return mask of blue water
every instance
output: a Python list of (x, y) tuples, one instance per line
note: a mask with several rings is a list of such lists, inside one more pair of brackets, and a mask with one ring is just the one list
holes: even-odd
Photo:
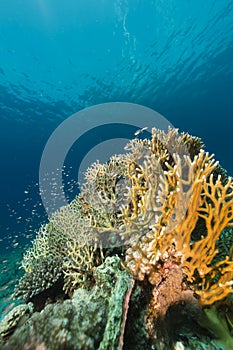
[[(232, 145), (233, 125), (233, 0), (197, 0), (193, 1), (179, 0), (110, 0), (71, 0), (67, 1), (47, 0), (0, 0), (0, 151), (1, 161), (0, 184), (0, 237), (6, 237), (11, 244), (9, 250), (17, 246), (17, 240), (36, 229), (45, 218), (45, 214), (40, 202), (37, 183), (41, 156), (48, 137), (60, 123), (74, 113), (86, 107), (101, 103), (118, 101), (137, 103), (155, 109), (182, 131), (186, 131), (202, 138), (207, 148), (233, 176)], [(6, 248), (7, 244), (4, 239), (0, 244)]]

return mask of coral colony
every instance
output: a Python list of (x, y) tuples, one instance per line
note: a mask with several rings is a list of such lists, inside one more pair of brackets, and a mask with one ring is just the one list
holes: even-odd
[(151, 139), (134, 139), (127, 146), (127, 153), (113, 156), (106, 164), (95, 163), (86, 171), (86, 181), (79, 195), (68, 205), (56, 212), (47, 224), (41, 227), (31, 247), (23, 256), (22, 267), (25, 272), (15, 288), (14, 297), (25, 302), (15, 308), (5, 317), (0, 326), (1, 345), (3, 349), (58, 349), (123, 349), (185, 349), (233, 349), (233, 304), (232, 300), (233, 268), (233, 181), (205, 150), (201, 140), (186, 133), (179, 134), (175, 128), (165, 132), (153, 128)]

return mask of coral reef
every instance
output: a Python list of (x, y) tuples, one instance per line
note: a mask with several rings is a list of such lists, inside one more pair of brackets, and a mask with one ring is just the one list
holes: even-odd
[[(94, 276), (96, 283), (95, 287), (90, 291), (80, 288), (75, 291), (71, 299), (60, 303), (47, 305), (40, 313), (36, 312), (32, 316), (23, 326), (18, 329), (3, 347), (4, 350), (20, 349), (36, 349), (35, 344), (43, 344), (46, 350), (79, 349), (83, 349), (87, 350), (92, 349), (122, 349), (123, 345), (123, 337), (127, 312), (127, 305), (129, 297), (131, 293), (134, 281), (132, 277), (126, 270), (121, 267), (119, 257), (107, 257), (105, 261), (100, 267), (95, 269)], [(7, 317), (4, 323), (6, 329), (7, 321), (13, 317)], [(125, 308), (121, 308), (124, 303)]]
[(61, 348), (80, 349), (129, 349), (134, 336), (134, 349), (220, 349), (229, 350), (233, 348), (232, 327), (233, 304), (232, 300), (233, 268), (233, 181), (214, 159), (213, 155), (209, 155), (200, 139), (171, 128), (167, 133), (153, 128), (151, 139), (133, 139), (126, 147), (127, 154), (113, 156), (106, 164), (95, 163), (87, 170), (81, 192), (71, 203), (57, 211), (46, 225), (42, 226), (31, 248), (25, 253), (22, 264), (25, 273), (16, 287), (14, 297), (33, 302), (35, 311), (28, 321), (14, 332), (4, 346), (5, 350), (16, 344), (29, 349), (36, 345), (54, 350), (53, 340)]

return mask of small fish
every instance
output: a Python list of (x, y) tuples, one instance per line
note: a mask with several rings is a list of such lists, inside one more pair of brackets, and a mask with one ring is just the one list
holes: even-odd
[(4, 308), (3, 307), (2, 313), (5, 314), (9, 312), (11, 310), (12, 310), (15, 304), (13, 301), (12, 303), (11, 303)]
[(1, 261), (0, 262), (4, 264), (8, 262), (8, 261), (9, 260), (5, 259)]
[(0, 287), (0, 291), (3, 291), (7, 289), (8, 287), (8, 285), (3, 285), (5, 286)]
[(148, 129), (148, 127), (143, 127), (143, 128), (138, 130), (133, 134), (136, 136), (137, 136), (141, 133)]
[(10, 296), (6, 298), (2, 301), (5, 303), (10, 303), (8, 302), (12, 300), (12, 296)]
[[(13, 279), (9, 281), (8, 284), (9, 285), (10, 285), (16, 282), (17, 280), (18, 279)], [(16, 265), (21, 265), (21, 262), (19, 261), (20, 262), (16, 262)]]

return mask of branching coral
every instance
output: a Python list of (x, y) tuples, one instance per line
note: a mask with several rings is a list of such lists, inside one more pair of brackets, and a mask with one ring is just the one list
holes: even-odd
[[(233, 266), (233, 261), (227, 257), (213, 265), (212, 262), (217, 252), (216, 244), (223, 230), (233, 224), (233, 184), (230, 178), (226, 184), (222, 183), (220, 175), (214, 182), (214, 172), (218, 164), (214, 162), (213, 157), (201, 150), (192, 158), (185, 154), (173, 153), (172, 160), (166, 161), (170, 157), (169, 152), (164, 149), (158, 156), (152, 154), (147, 155), (142, 165), (133, 164), (128, 174), (131, 181), (131, 195), (133, 209), (130, 216), (125, 209), (124, 214), (126, 231), (134, 230), (139, 233), (139, 240), (128, 249), (126, 256), (126, 265), (141, 281), (147, 276), (152, 285), (156, 285), (158, 281), (158, 273), (162, 265), (168, 261), (179, 265), (186, 276), (187, 281), (193, 283), (196, 291), (200, 296), (201, 303), (210, 304), (223, 298), (232, 292)], [(195, 238), (195, 228), (201, 219), (203, 234), (199, 239)], [(150, 148), (155, 153), (161, 140), (153, 139)], [(171, 137), (167, 137), (169, 142), (177, 134), (170, 130)], [(219, 277), (216, 282), (212, 282), (218, 273)], [(172, 144), (180, 142), (178, 137)]]
[(22, 263), (23, 268), (27, 273), (31, 273), (34, 268), (34, 264), (43, 259), (47, 259), (57, 257), (62, 257), (66, 255), (66, 249), (67, 239), (65, 235), (61, 232), (56, 230), (56, 229), (52, 224), (52, 222), (48, 223), (50, 224), (42, 225), (39, 230), (36, 238), (33, 242), (32, 248), (29, 248), (24, 255)]
[(89, 220), (81, 218), (72, 204), (62, 208), (53, 215), (48, 224), (41, 227), (35, 240), (32, 247), (25, 254), (22, 263), (25, 273), (18, 283), (14, 293), (14, 297), (18, 297), (28, 301), (34, 296), (37, 295), (51, 287), (55, 284), (62, 275), (64, 278), (64, 291), (71, 294), (76, 286), (82, 285), (87, 281), (94, 266), (100, 264), (102, 255), (101, 250), (96, 248), (96, 228), (91, 226)]
[(56, 230), (50, 222), (49, 224), (41, 226), (36, 238), (33, 242), (32, 248), (28, 249), (24, 255), (22, 263), (22, 267), (26, 273), (21, 278), (15, 289), (13, 296), (27, 301), (36, 295), (51, 287), (59, 280), (62, 275), (62, 266), (63, 262), (66, 258), (67, 252), (67, 238), (63, 233)]
[(125, 177), (126, 168), (125, 166), (127, 157), (121, 156), (115, 156), (111, 158), (109, 162), (105, 164), (101, 164), (98, 162), (94, 163), (87, 171), (84, 178), (87, 180), (82, 187), (81, 192), (81, 197), (87, 208), (86, 217), (88, 217), (92, 226), (104, 229), (105, 228), (109, 229), (119, 226), (120, 222), (117, 215), (120, 209), (122, 202), (121, 192), (120, 189), (121, 179)]
[[(188, 144), (193, 146), (190, 156), (185, 148), (178, 145), (184, 137), (179, 137), (175, 130), (170, 130), (167, 136), (162, 132), (154, 132), (151, 143), (146, 143), (144, 149), (140, 143), (141, 152), (145, 155), (141, 161), (129, 163), (127, 175), (131, 182), (130, 191), (131, 202), (123, 211), (125, 233), (133, 233), (134, 238), (126, 252), (125, 264), (139, 281), (148, 281), (152, 287), (152, 294), (147, 316), (147, 329), (152, 338), (157, 339), (159, 326), (158, 320), (165, 317), (171, 306), (180, 303), (194, 305), (198, 298), (199, 303), (204, 306), (223, 301), (232, 293), (233, 275), (232, 240), (228, 239), (231, 244), (225, 245), (224, 256), (219, 251), (224, 230), (230, 235), (229, 227), (233, 225), (233, 182), (231, 178), (227, 179), (218, 163), (207, 153), (203, 149), (199, 149), (200, 143), (197, 138)], [(170, 150), (179, 150), (171, 154)], [(131, 143), (134, 148), (138, 143)]]
[(88, 287), (91, 282), (94, 267), (100, 264), (103, 260), (103, 255), (101, 249), (97, 248), (96, 246), (92, 246), (78, 243), (78, 242), (74, 240), (69, 242), (68, 251), (68, 259), (63, 265), (64, 278), (65, 282), (64, 285), (64, 289), (67, 294), (72, 294), (74, 290), (78, 287)]

